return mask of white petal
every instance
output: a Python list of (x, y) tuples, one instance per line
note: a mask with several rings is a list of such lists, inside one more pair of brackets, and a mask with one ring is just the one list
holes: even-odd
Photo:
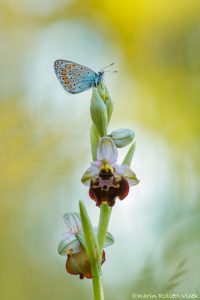
[(114, 168), (115, 168), (115, 172), (119, 175), (121, 175), (125, 177), (130, 185), (131, 186), (135, 185), (139, 183), (139, 181), (136, 176), (136, 175), (129, 166), (125, 165), (115, 165)]
[(64, 241), (65, 239), (65, 241), (70, 243), (72, 241), (75, 239), (76, 239), (76, 233), (71, 231), (69, 231), (63, 234), (62, 235), (62, 240)]
[[(104, 243), (104, 248), (107, 247), (108, 247), (113, 244), (114, 244), (114, 238), (111, 233), (110, 233), (107, 231)], [(93, 227), (94, 230), (97, 236), (98, 233), (98, 227)]]
[(78, 239), (79, 238), (73, 238), (75, 239), (71, 241), (67, 240), (61, 240), (58, 246), (58, 253), (61, 255), (65, 255), (73, 253), (77, 253), (81, 251), (81, 245)]
[(107, 247), (113, 244), (114, 244), (114, 237), (108, 232), (107, 231), (106, 236), (104, 243), (104, 247)]
[(75, 234), (79, 232), (80, 231), (82, 231), (82, 226), (80, 218), (80, 215), (77, 213), (65, 213), (63, 217), (66, 225), (67, 227), (68, 232), (71, 232), (71, 234), (77, 235)]
[(87, 169), (87, 170), (84, 174), (81, 179), (82, 183), (87, 186), (90, 186), (91, 179), (95, 176), (97, 176), (99, 173), (99, 169), (95, 166), (91, 166), (91, 167)]
[(86, 244), (84, 234), (85, 233), (81, 232), (77, 234), (77, 237), (81, 245), (86, 249)]
[(111, 165), (117, 161), (118, 153), (117, 149), (114, 143), (110, 137), (104, 137), (100, 139), (99, 145), (97, 151), (97, 159), (103, 161), (101, 160), (105, 160), (104, 159), (108, 161)]
[(113, 167), (115, 169), (115, 173), (119, 175), (122, 175), (124, 171), (124, 168), (121, 167), (123, 166), (115, 164)]

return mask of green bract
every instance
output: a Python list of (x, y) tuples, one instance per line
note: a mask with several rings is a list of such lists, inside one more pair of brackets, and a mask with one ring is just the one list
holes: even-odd
[(120, 148), (124, 147), (131, 143), (133, 140), (135, 135), (133, 131), (129, 129), (118, 129), (114, 131), (109, 135), (112, 139), (117, 147)]
[(133, 143), (129, 149), (122, 163), (124, 165), (130, 166), (132, 161), (133, 156), (135, 151), (136, 145), (136, 143)]
[(90, 109), (91, 115), (92, 120), (96, 127), (101, 137), (105, 136), (107, 133), (108, 120), (108, 116), (106, 106), (96, 89), (93, 89), (93, 90)]

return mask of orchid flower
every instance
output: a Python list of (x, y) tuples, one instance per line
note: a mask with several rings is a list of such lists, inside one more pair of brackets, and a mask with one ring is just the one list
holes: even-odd
[(97, 161), (93, 161), (90, 166), (84, 174), (81, 179), (83, 184), (90, 187), (89, 192), (90, 197), (95, 201), (97, 206), (99, 206), (103, 203), (107, 203), (109, 206), (113, 206), (115, 203), (116, 196), (121, 200), (122, 200), (128, 195), (129, 191), (129, 187), (140, 183), (135, 174), (129, 166), (124, 164), (120, 165), (116, 164), (118, 156), (118, 152), (116, 147), (112, 139), (107, 136), (100, 139), (97, 151)]
[[(66, 213), (63, 217), (67, 228), (67, 232), (62, 235), (62, 239), (58, 246), (58, 251), (60, 255), (67, 255), (66, 267), (66, 271), (71, 274), (80, 276), (80, 279), (87, 278), (92, 278), (91, 268), (90, 265), (85, 247), (85, 243), (82, 226), (80, 216), (78, 213)], [(110, 246), (114, 243), (114, 239), (112, 235), (107, 231), (104, 247)], [(102, 265), (105, 260), (105, 251), (103, 251), (102, 256)], [(94, 228), (95, 232), (98, 230)]]

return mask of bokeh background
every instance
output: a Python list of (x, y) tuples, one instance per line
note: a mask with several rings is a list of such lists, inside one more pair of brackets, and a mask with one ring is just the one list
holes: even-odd
[[(141, 181), (139, 185), (133, 188), (128, 198), (114, 207), (109, 228), (117, 242), (106, 251), (107, 261), (103, 266), (106, 300), (130, 300), (136, 292), (164, 292), (193, 293), (200, 288), (200, 193), (199, 184), (200, 166), (199, 162), (200, 100), (200, 0), (131, 0), (127, 1), (53, 0), (46, 1), (32, 0), (1, 0), (0, 5), (0, 197), (0, 300), (92, 299), (91, 280), (81, 280), (65, 272), (65, 258), (57, 255), (57, 245), (65, 228), (62, 216), (65, 212), (78, 211), (78, 199), (84, 200), (94, 225), (98, 223), (99, 211), (88, 197), (87, 190), (79, 181), (91, 160), (89, 139), (90, 117), (89, 110), (91, 91), (76, 95), (67, 95), (58, 83), (53, 70), (54, 59), (61, 58), (78, 62), (97, 71), (114, 61), (118, 74), (106, 74), (105, 80), (116, 105), (109, 130), (126, 127), (135, 130), (137, 146), (132, 167)], [(121, 161), (127, 150), (123, 149), (119, 152)]]

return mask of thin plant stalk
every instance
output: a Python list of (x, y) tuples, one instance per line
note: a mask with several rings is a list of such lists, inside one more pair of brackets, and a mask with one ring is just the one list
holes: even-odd
[(104, 296), (103, 281), (102, 277), (101, 264), (97, 262), (96, 263), (92, 265), (92, 280), (93, 286), (94, 300), (104, 300)]
[(97, 234), (100, 250), (101, 254), (102, 253), (104, 246), (104, 244), (108, 227), (109, 222), (112, 209), (107, 203), (102, 203), (100, 207), (100, 216), (98, 230), (98, 236)]

